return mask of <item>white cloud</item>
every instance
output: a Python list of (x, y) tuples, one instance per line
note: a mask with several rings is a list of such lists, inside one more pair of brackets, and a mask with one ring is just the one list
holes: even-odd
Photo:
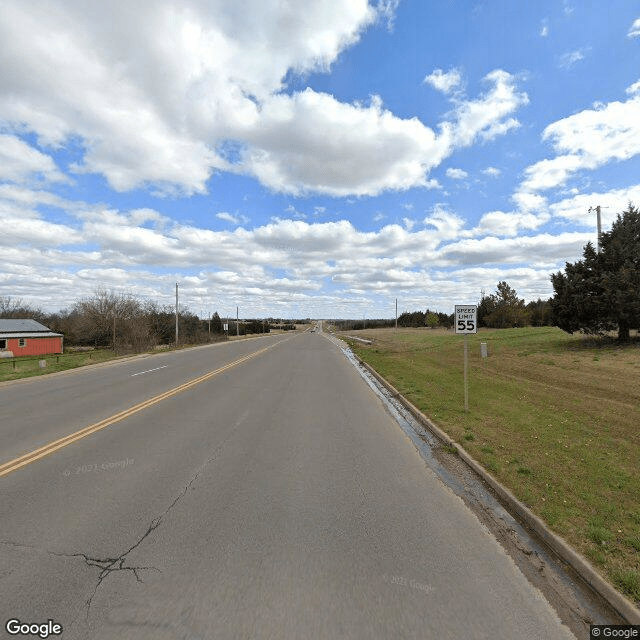
[(522, 211), (512, 212), (493, 211), (484, 214), (481, 218), (478, 225), (473, 231), (474, 235), (484, 235), (513, 237), (518, 235), (522, 230), (534, 230), (538, 228), (548, 220), (548, 215), (537, 215), (534, 213), (529, 213)]
[(40, 177), (49, 182), (68, 182), (67, 178), (59, 170), (50, 156), (39, 151), (14, 135), (0, 134), (0, 180), (10, 181), (20, 183)]
[(585, 53), (591, 48), (582, 48), (577, 50), (563, 54), (559, 59), (558, 66), (565, 69), (569, 69), (577, 63), (585, 58)]
[(455, 180), (459, 180), (464, 179), (468, 177), (468, 173), (460, 168), (448, 168), (446, 171), (446, 176), (450, 178)]
[(368, 105), (340, 103), (333, 96), (308, 89), (292, 96), (278, 95), (265, 102), (261, 116), (261, 126), (244, 134), (249, 143), (242, 153), (243, 163), (263, 184), (274, 190), (295, 194), (313, 192), (339, 196), (354, 195), (375, 195), (386, 189), (402, 190), (417, 186), (428, 186), (425, 173), (429, 168), (438, 165), (449, 151), (446, 141), (436, 137), (433, 131), (416, 119), (402, 120), (384, 108), (377, 97)]
[(546, 20), (544, 20), (542, 25), (538, 34), (542, 37), (547, 37), (549, 33), (549, 28)]
[(437, 231), (437, 237), (443, 241), (453, 240), (460, 237), (464, 234), (463, 230), (464, 226), (464, 220), (449, 210), (443, 204), (436, 204), (431, 215), (426, 217), (423, 221), (426, 226), (434, 227)]
[(514, 76), (500, 69), (491, 72), (484, 77), (482, 81), (491, 86), (489, 90), (476, 100), (458, 101), (454, 112), (455, 118), (452, 126), (442, 125), (451, 136), (455, 146), (467, 146), (471, 144), (478, 138), (482, 141), (488, 141), (521, 125), (515, 118), (509, 116), (515, 111), (529, 102), (527, 94), (516, 89)]
[(628, 95), (634, 96), (640, 93), (640, 80), (631, 85), (625, 90)]
[[(511, 115), (527, 98), (516, 91), (512, 76), (498, 69), (485, 78), (492, 88), (477, 100), (462, 100), (456, 92), (452, 120), (436, 124), (439, 134), (416, 118), (399, 118), (383, 107), (375, 95), (369, 102), (342, 103), (331, 95), (307, 89), (289, 95), (284, 91), (286, 78), (329, 69), (343, 51), (357, 43), (365, 31), (380, 20), (392, 21), (398, 0), (381, 0), (374, 5), (364, 0), (314, 2), (310, 0), (276, 5), (258, 0), (246, 0), (241, 11), (225, 0), (197, 0), (181, 6), (168, 0), (112, 1), (106, 21), (103, 8), (95, 3), (5, 0), (0, 5), (0, 72), (3, 78), (0, 117), (14, 132), (35, 134), (41, 149), (72, 144), (78, 156), (70, 171), (102, 174), (118, 192), (141, 187), (172, 196), (205, 193), (213, 172), (232, 172), (252, 175), (271, 190), (292, 194), (375, 195), (387, 189), (438, 188), (439, 184), (427, 174), (455, 149), (505, 133), (519, 124)], [(461, 85), (459, 70), (430, 75), (437, 86), (450, 92)], [(49, 179), (57, 174), (49, 167)]]
[(632, 97), (624, 102), (614, 101), (595, 109), (585, 110), (553, 123), (544, 130), (543, 139), (551, 142), (554, 149), (559, 154), (555, 158), (542, 160), (528, 167), (525, 171), (525, 178), (520, 191), (536, 191), (547, 190), (562, 185), (580, 170), (593, 170), (613, 160), (626, 160), (640, 153), (640, 97), (631, 86)]
[(445, 73), (442, 69), (436, 69), (424, 78), (423, 82), (446, 94), (454, 93), (462, 88), (462, 76), (459, 69), (454, 68)]
[[(465, 229), (465, 221), (443, 205), (437, 205), (419, 228), (412, 219), (403, 220), (404, 225), (390, 224), (376, 231), (363, 232), (346, 220), (312, 224), (299, 220), (280, 220), (257, 228), (216, 231), (172, 222), (152, 208), (121, 211), (90, 204), (57, 202), (70, 220), (68, 224), (45, 223), (33, 209), (16, 246), (14, 238), (0, 252), (0, 288), (52, 310), (70, 306), (76, 298), (92, 294), (97, 286), (120, 287), (141, 296), (169, 303), (174, 281), (181, 281), (183, 301), (198, 313), (203, 295), (211, 301), (212, 308), (224, 314), (224, 300), (235, 299), (250, 315), (274, 313), (274, 309), (300, 304), (305, 316), (322, 309), (345, 309), (344, 315), (353, 317), (353, 305), (368, 304), (382, 296), (407, 296), (412, 300), (424, 297), (427, 306), (450, 307), (455, 295), (471, 295), (507, 277), (520, 293), (544, 297), (550, 295), (549, 270), (561, 267), (565, 260), (578, 257), (590, 234), (535, 235), (518, 238), (497, 236), (511, 234), (515, 217), (496, 211), (483, 218), (485, 237), (478, 238), (478, 229)], [(12, 220), (12, 195), (20, 199), (14, 202), (47, 202), (45, 192), (4, 191), (0, 216)], [(534, 230), (537, 224), (532, 215), (520, 214), (519, 227)], [(51, 236), (65, 238), (65, 243), (51, 249)], [(163, 265), (163, 274), (153, 273), (153, 265)], [(534, 255), (537, 266), (525, 268)], [(191, 272), (187, 277), (180, 272), (186, 268)]]
[(627, 35), (631, 38), (640, 37), (640, 18), (637, 18), (633, 23), (629, 30), (628, 34)]
[(541, 214), (546, 211), (547, 199), (537, 194), (524, 191), (519, 191), (512, 195), (512, 199), (516, 206), (519, 212), (537, 212)]
[(376, 8), (379, 18), (387, 20), (387, 30), (392, 31), (394, 26), (395, 16), (398, 7), (400, 3), (400, 0), (379, 0)]
[(596, 214), (588, 210), (601, 205), (601, 216), (603, 228), (608, 228), (620, 213), (626, 209), (629, 203), (640, 204), (640, 184), (635, 184), (622, 189), (616, 189), (604, 192), (580, 193), (549, 205), (549, 210), (554, 216), (566, 219), (576, 224), (594, 229), (596, 225)]
[(225, 221), (229, 222), (236, 225), (243, 225), (249, 223), (249, 217), (242, 215), (234, 215), (228, 212), (221, 212), (216, 214), (216, 218)]
[(482, 171), (483, 174), (489, 177), (495, 178), (500, 176), (502, 172), (498, 168), (490, 166), (483, 170)]
[(90, 3), (59, 3), (37, 0), (27, 5), (15, 0), (8, 0), (0, 5), (0, 68), (3, 78), (0, 118), (24, 130), (34, 131), (42, 144), (63, 145), (73, 136), (84, 148), (84, 157), (74, 170), (104, 174), (114, 189), (122, 190), (152, 184), (164, 191), (186, 193), (204, 192), (211, 171), (231, 168), (220, 144), (229, 139), (243, 141), (242, 133), (260, 125), (259, 105), (281, 90), (286, 73), (328, 69), (341, 51), (357, 42), (363, 31), (381, 16), (392, 18), (393, 2), (383, 2), (375, 9), (364, 0), (324, 2), (300, 2), (286, 7), (286, 17), (269, 3), (249, 0), (240, 12), (222, 0), (195, 2), (182, 6), (167, 2), (113, 0), (108, 11), (113, 20), (105, 20), (104, 8)]
[[(535, 256), (539, 260), (544, 260), (548, 263), (563, 265), (566, 260), (570, 260), (581, 255), (582, 249), (591, 238), (589, 234), (572, 232), (553, 235), (544, 233), (536, 236), (528, 236), (504, 238), (489, 236), (479, 239), (466, 239), (444, 246), (438, 255), (439, 263), (443, 265), (475, 265), (479, 267), (490, 265), (513, 264), (528, 265), (531, 261), (531, 256)], [(545, 277), (549, 277), (548, 270)]]
[(570, 154), (556, 157), (552, 159), (546, 159), (538, 162), (528, 167), (525, 171), (525, 180), (522, 185), (523, 190), (537, 191), (550, 189), (557, 186), (565, 183), (568, 178), (580, 169), (585, 167), (585, 160), (576, 154)]

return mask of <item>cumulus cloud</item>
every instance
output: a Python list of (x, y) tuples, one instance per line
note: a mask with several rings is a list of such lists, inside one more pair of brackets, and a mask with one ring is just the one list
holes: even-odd
[(625, 210), (630, 202), (634, 204), (640, 203), (640, 183), (620, 189), (615, 189), (603, 192), (578, 193), (568, 198), (564, 198), (548, 206), (553, 216), (564, 219), (585, 227), (595, 228), (596, 222), (596, 215), (588, 210), (601, 205), (601, 216), (603, 227), (608, 228), (620, 213)]
[[(583, 247), (591, 239), (589, 234), (583, 233), (571, 232), (554, 235), (544, 233), (534, 236), (513, 237), (504, 239), (493, 236), (489, 236), (479, 239), (463, 239), (458, 242), (446, 245), (438, 254), (439, 264), (459, 265), (474, 265), (478, 267), (490, 265), (511, 264), (517, 264), (528, 265), (531, 261), (531, 256), (535, 255), (539, 260), (544, 259), (551, 264), (564, 264), (564, 261), (580, 255)], [(549, 271), (544, 274), (549, 279)]]
[(74, 138), (85, 152), (75, 171), (104, 174), (113, 188), (123, 191), (152, 183), (162, 190), (188, 194), (206, 191), (206, 182), (214, 170), (229, 170), (229, 160), (220, 150), (226, 138), (243, 140), (245, 130), (260, 126), (259, 105), (281, 91), (286, 73), (328, 69), (342, 50), (356, 43), (365, 29), (377, 20), (379, 11), (390, 19), (394, 3), (382, 3), (375, 8), (365, 0), (349, 2), (300, 2), (286, 7), (286, 18), (269, 4), (255, 0), (244, 4), (241, 12), (221, 0), (179, 6), (169, 2), (127, 2), (116, 0), (110, 4), (108, 20), (102, 6), (78, 2), (59, 3), (41, 0), (29, 4), (8, 0), (0, 6), (0, 65), (3, 77), (0, 119), (37, 134), (42, 144), (61, 145)]
[(637, 18), (633, 23), (630, 28), (628, 33), (627, 36), (631, 38), (640, 37), (640, 18)]
[(628, 95), (634, 96), (640, 93), (640, 80), (631, 85), (625, 90)]
[(436, 69), (424, 78), (423, 82), (430, 85), (437, 90), (447, 94), (454, 93), (462, 88), (462, 76), (459, 69), (454, 68), (445, 73), (442, 69)]
[(464, 235), (463, 229), (465, 224), (463, 219), (454, 213), (450, 211), (442, 204), (437, 204), (433, 209), (432, 213), (423, 220), (423, 223), (429, 227), (434, 227), (437, 231), (436, 237), (442, 241), (446, 241), (456, 239)]
[[(0, 69), (3, 78), (0, 117), (13, 132), (34, 133), (41, 149), (72, 146), (78, 158), (69, 167), (72, 172), (102, 174), (114, 190), (126, 191), (142, 187), (159, 194), (186, 195), (205, 193), (214, 172), (232, 172), (251, 175), (272, 190), (292, 194), (375, 195), (386, 189), (401, 190), (417, 186), (438, 187), (428, 173), (456, 148), (502, 135), (518, 124), (511, 114), (526, 101), (507, 72), (496, 70), (485, 78), (491, 89), (478, 99), (462, 100), (455, 91), (461, 84), (459, 70), (430, 74), (431, 84), (457, 96), (452, 119), (429, 126), (416, 118), (399, 118), (383, 107), (380, 98), (346, 104), (330, 95), (309, 89), (287, 94), (286, 78), (316, 71), (328, 72), (342, 51), (356, 44), (377, 21), (392, 21), (398, 0), (306, 1), (277, 6), (257, 0), (246, 1), (241, 12), (224, 0), (196, 0), (180, 6), (168, 0), (135, 2), (112, 1), (107, 19), (102, 6), (73, 0), (69, 2), (7, 0), (0, 4)], [(57, 175), (40, 150), (31, 157), (52, 180)]]
[[(565, 260), (578, 257), (590, 234), (535, 235), (509, 238), (517, 216), (495, 211), (482, 218), (483, 229), (467, 229), (464, 220), (444, 204), (437, 205), (418, 225), (413, 218), (372, 231), (363, 231), (347, 220), (311, 223), (301, 220), (280, 220), (251, 229), (217, 230), (174, 222), (153, 209), (122, 210), (78, 202), (67, 202), (45, 192), (13, 187), (0, 191), (0, 224), (21, 228), (18, 236), (0, 236), (0, 287), (11, 286), (11, 293), (53, 310), (69, 306), (78, 296), (91, 295), (97, 286), (122, 287), (135, 294), (169, 304), (174, 282), (180, 280), (185, 303), (198, 310), (200, 296), (207, 295), (221, 314), (224, 300), (234, 299), (252, 314), (272, 315), (274, 310), (298, 308), (304, 317), (322, 309), (344, 309), (344, 315), (353, 317), (353, 305), (368, 305), (387, 296), (409, 295), (413, 301), (423, 296), (428, 305), (446, 308), (454, 303), (453, 295), (476, 295), (480, 288), (490, 288), (506, 276), (519, 293), (540, 291), (541, 298), (549, 295), (548, 270), (561, 267)], [(38, 215), (39, 202), (58, 207), (68, 221), (61, 223), (46, 222)], [(532, 214), (519, 213), (518, 226), (533, 231), (537, 223)], [(553, 207), (555, 217), (561, 217), (580, 201)], [(531, 263), (531, 255), (540, 266), (526, 269), (520, 265)], [(152, 270), (162, 265), (161, 273)]]
[(0, 134), (0, 180), (9, 181), (19, 183), (38, 178), (48, 182), (68, 182), (66, 176), (59, 170), (50, 156), (41, 152), (14, 135)]
[(514, 76), (503, 70), (498, 69), (491, 72), (484, 77), (483, 82), (491, 88), (475, 100), (456, 101), (453, 122), (442, 125), (445, 132), (451, 135), (453, 146), (467, 146), (473, 143), (478, 138), (485, 143), (520, 126), (519, 121), (510, 115), (529, 102), (527, 94), (517, 90)]
[(459, 180), (464, 179), (468, 177), (468, 173), (460, 168), (448, 168), (446, 171), (446, 176), (450, 178), (455, 180)]
[(524, 211), (509, 212), (497, 211), (493, 211), (484, 214), (481, 218), (478, 225), (473, 231), (474, 235), (506, 236), (511, 237), (518, 235), (523, 230), (533, 230), (538, 228), (548, 220), (548, 215), (531, 213)]
[(541, 160), (527, 168), (521, 190), (532, 192), (546, 190), (563, 185), (570, 178), (581, 170), (592, 170), (614, 160), (622, 161), (631, 158), (639, 153), (638, 141), (640, 137), (640, 97), (632, 84), (629, 92), (631, 96), (626, 102), (614, 101), (595, 109), (588, 109), (552, 123), (543, 131), (543, 140), (551, 142), (553, 148), (558, 154), (555, 158)]
[(450, 151), (447, 143), (417, 119), (400, 119), (384, 108), (380, 99), (374, 97), (368, 105), (342, 103), (330, 95), (307, 89), (292, 96), (276, 95), (264, 104), (262, 112), (262, 127), (245, 133), (249, 143), (242, 153), (243, 165), (265, 185), (274, 190), (296, 194), (314, 192), (340, 196), (351, 195), (375, 195), (386, 189), (402, 190), (417, 186), (429, 186), (425, 173), (433, 166), (437, 166)]
[(249, 222), (249, 217), (242, 215), (234, 215), (228, 212), (221, 212), (216, 214), (216, 218), (237, 225), (243, 225)]
[(482, 171), (483, 174), (489, 177), (495, 178), (500, 176), (502, 172), (498, 168), (490, 166), (483, 170)]

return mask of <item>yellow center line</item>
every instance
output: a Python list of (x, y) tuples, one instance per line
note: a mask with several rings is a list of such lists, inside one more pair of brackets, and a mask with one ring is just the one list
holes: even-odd
[(270, 349), (284, 341), (280, 341), (276, 343), (243, 357), (215, 370), (193, 379), (176, 387), (142, 402), (109, 417), (41, 447), (29, 453), (0, 465), (0, 478), (16, 470), (67, 446), (72, 443), (109, 426), (164, 400), (180, 393), (201, 383)]

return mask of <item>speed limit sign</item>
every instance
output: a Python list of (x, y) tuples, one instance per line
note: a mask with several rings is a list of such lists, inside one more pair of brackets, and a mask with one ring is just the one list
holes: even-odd
[(455, 334), (477, 334), (477, 305), (455, 305)]
[(477, 305), (455, 305), (455, 334), (464, 334), (464, 383), (465, 405), (465, 412), (468, 411), (468, 387), (467, 364), (468, 357), (467, 340), (467, 334), (477, 334)]

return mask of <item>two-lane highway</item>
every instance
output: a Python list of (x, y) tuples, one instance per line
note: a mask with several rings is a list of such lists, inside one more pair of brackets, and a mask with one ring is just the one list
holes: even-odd
[(390, 415), (338, 348), (321, 335), (309, 333), (256, 340), (140, 360), (72, 375), (0, 387), (2, 463), (230, 364), (237, 363), (1, 477), (0, 588), (3, 622), (13, 617), (29, 624), (51, 620), (63, 626), (63, 638), (201, 639), (252, 638), (573, 638), (552, 609), (464, 504), (433, 475)]
[(238, 360), (256, 353), (288, 338), (285, 334), (215, 344), (210, 346), (132, 358), (68, 371), (62, 374), (26, 379), (12, 383), (0, 383), (0, 416), (3, 444), (0, 454), (0, 465), (14, 458), (90, 425), (107, 419), (140, 403), (171, 391), (193, 380), (231, 365)]

